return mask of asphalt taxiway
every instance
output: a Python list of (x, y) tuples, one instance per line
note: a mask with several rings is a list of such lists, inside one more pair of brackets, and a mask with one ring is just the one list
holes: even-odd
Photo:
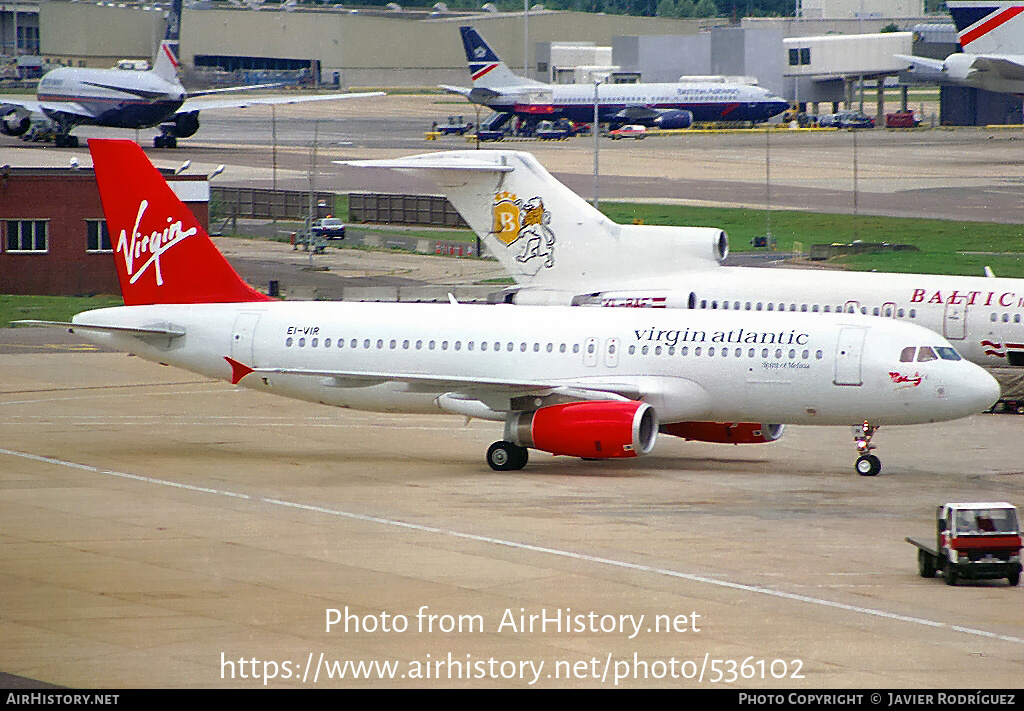
[(22, 677), (70, 687), (563, 687), (812, 688), (1013, 687), (1024, 673), (1024, 622), (1019, 615), (1022, 591), (1002, 581), (962, 583), (955, 588), (917, 576), (914, 550), (903, 538), (933, 532), (934, 505), (949, 500), (1024, 500), (1020, 447), (1023, 417), (991, 414), (940, 425), (882, 429), (876, 438), (884, 470), (876, 479), (855, 476), (852, 437), (848, 428), (794, 428), (770, 446), (711, 445), (661, 438), (653, 456), (626, 462), (588, 462), (534, 452), (526, 471), (497, 474), (484, 464), (484, 449), (500, 435), (498, 425), (446, 416), (399, 416), (330, 409), (251, 392), (116, 353), (89, 352), (62, 337), (26, 353), (1, 353), (0, 567), (0, 670)]
[[(944, 130), (797, 131), (702, 133), (688, 132), (636, 141), (602, 141), (600, 151), (601, 199), (672, 200), (697, 204), (738, 206), (1020, 223), (1024, 210), (1021, 170), (1024, 165), (1024, 131), (1019, 127)], [(308, 190), (311, 176), (318, 190), (438, 193), (435, 186), (389, 171), (338, 166), (331, 161), (395, 157), (438, 150), (474, 148), (461, 136), (426, 142), (424, 137), (432, 122), (454, 113), (477, 122), (473, 107), (454, 97), (434, 95), (391, 95), (382, 97), (271, 108), (263, 107), (203, 113), (199, 131), (173, 149), (151, 149), (153, 130), (137, 132), (138, 138), (156, 164), (174, 169), (188, 158), (196, 170), (212, 171), (219, 163), (227, 166), (218, 183)], [(580, 136), (567, 142), (507, 141), (481, 145), (486, 148), (532, 151), (549, 171), (586, 199), (593, 195), (593, 140)], [(90, 164), (87, 148), (61, 149), (0, 137), (0, 162), (15, 166), (66, 165), (74, 155), (84, 167)], [(80, 127), (75, 135), (134, 138), (133, 131)]]
[[(653, 456), (627, 462), (588, 462), (536, 453), (522, 473), (496, 474), (485, 465), (483, 452), (501, 433), (496, 424), (450, 417), (394, 416), (325, 408), (251, 392), (115, 353), (99, 352), (56, 330), (17, 336), (0, 330), (0, 592), (0, 671), (69, 687), (546, 687), (827, 688), (1014, 687), (1024, 675), (1023, 592), (999, 580), (951, 586), (916, 576), (915, 550), (902, 539), (931, 534), (935, 505), (949, 500), (1006, 500), (1024, 506), (1023, 417), (989, 414), (942, 425), (882, 429), (876, 439), (884, 470), (876, 479), (855, 476), (853, 438), (847, 428), (791, 428), (776, 444), (733, 447), (660, 438)], [(862, 209), (1011, 218), (1020, 211), (1019, 162), (1009, 133), (861, 134)], [(729, 138), (682, 137), (602, 148), (603, 197), (637, 195), (725, 204), (755, 204), (763, 198), (764, 134)], [(281, 187), (308, 186), (309, 136), (336, 122), (336, 139), (318, 149), (318, 188), (406, 189), (403, 177), (337, 168), (327, 160), (386, 157), (442, 147), (422, 141), (420, 125), (456, 107), (355, 101), (333, 116), (299, 108), (278, 149)], [(807, 208), (848, 198), (849, 134), (796, 134), (772, 143), (773, 204)], [(203, 129), (176, 151), (147, 151), (159, 164), (228, 165), (223, 181), (267, 185), (272, 181), (267, 116), (250, 111), (231, 118), (203, 117)], [(400, 256), (338, 264), (346, 278), (456, 284), (488, 278), (477, 262)], [(588, 196), (589, 142), (508, 145), (536, 151), (544, 164)], [(77, 151), (0, 143), (0, 163), (63, 165)], [(238, 242), (226, 245), (229, 257), (258, 267), (264, 255)], [(297, 268), (302, 255), (274, 254), (271, 260)]]

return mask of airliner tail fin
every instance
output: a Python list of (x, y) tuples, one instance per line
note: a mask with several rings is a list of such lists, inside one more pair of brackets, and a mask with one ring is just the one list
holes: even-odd
[(470, 150), (427, 154), (387, 160), (352, 161), (344, 164), (365, 167), (384, 167), (416, 174), (439, 186), (445, 196), (518, 284), (579, 293), (595, 284), (623, 284), (636, 274), (660, 275), (717, 263), (728, 253), (726, 233), (712, 228), (630, 225), (618, 225), (549, 174), (531, 153), (514, 151), (477, 151)]
[(186, 205), (179, 199), (139, 146), (128, 140), (90, 139), (89, 145), (125, 304), (254, 302), (270, 300), (245, 283), (228, 263)]

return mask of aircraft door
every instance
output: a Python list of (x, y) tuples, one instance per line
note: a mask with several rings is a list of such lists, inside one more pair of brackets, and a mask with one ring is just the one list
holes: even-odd
[(236, 318), (232, 329), (231, 352), (231, 358), (251, 367), (256, 367), (256, 361), (254, 339), (256, 327), (260, 313), (240, 313)]
[(853, 300), (848, 300), (843, 307), (843, 311), (847, 313), (860, 313), (860, 305), (859, 301)]
[(965, 340), (967, 333), (967, 312), (968, 306), (965, 300), (957, 300), (957, 302), (949, 302), (946, 304), (943, 322), (943, 335), (950, 340)]
[(887, 302), (882, 305), (880, 313), (883, 317), (894, 318), (897, 314), (897, 305), (893, 302)]
[(585, 340), (584, 347), (583, 361), (585, 366), (592, 367), (596, 366), (598, 361), (598, 354), (599, 338), (591, 337)]
[(834, 377), (834, 384), (844, 386), (862, 386), (861, 366), (866, 329), (859, 327), (847, 327), (841, 329), (837, 346)]
[(618, 338), (610, 338), (606, 341), (605, 348), (605, 365), (612, 368), (617, 367), (618, 361)]

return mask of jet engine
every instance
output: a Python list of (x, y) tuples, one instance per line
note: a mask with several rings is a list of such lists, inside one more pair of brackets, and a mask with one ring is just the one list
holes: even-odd
[(551, 453), (591, 459), (622, 458), (648, 454), (653, 448), (658, 430), (656, 415), (652, 407), (644, 403), (632, 401), (584, 401), (549, 406), (530, 412), (512, 412), (506, 421), (505, 440), (524, 447), (530, 447)]
[(747, 423), (687, 422), (680, 422), (663, 425), (659, 428), (662, 433), (683, 438), (689, 440), (716, 443), (728, 443), (739, 444), (772, 442), (781, 438), (785, 426), (781, 424)]
[(29, 114), (23, 110), (16, 107), (12, 108), (8, 106), (0, 106), (0, 130), (4, 135), (13, 136), (19, 136), (25, 133), (29, 129), (31, 122), (31, 118)]
[(693, 122), (693, 115), (690, 111), (684, 110), (669, 110), (661, 113), (653, 122), (653, 126), (663, 129), (682, 129), (689, 128)]
[(174, 116), (174, 135), (179, 138), (186, 138), (194, 135), (199, 128), (199, 111), (192, 111), (194, 112), (179, 113)]

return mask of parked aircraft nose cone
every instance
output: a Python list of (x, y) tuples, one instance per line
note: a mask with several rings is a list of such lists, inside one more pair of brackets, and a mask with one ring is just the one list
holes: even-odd
[(962, 404), (965, 414), (972, 414), (984, 411), (993, 405), (1001, 396), (1001, 388), (999, 384), (989, 373), (979, 366), (969, 363), (964, 363), (965, 366), (969, 366), (969, 372), (958, 382), (953, 386), (960, 389), (958, 401)]

